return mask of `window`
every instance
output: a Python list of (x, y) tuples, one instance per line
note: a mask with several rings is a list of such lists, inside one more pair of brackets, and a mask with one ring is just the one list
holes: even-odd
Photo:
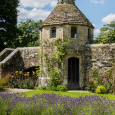
[(56, 27), (52, 27), (54, 28), (51, 28), (51, 38), (56, 38)]
[(77, 28), (75, 27), (71, 27), (71, 38), (77, 38)]
[(91, 39), (91, 29), (88, 28), (88, 39)]

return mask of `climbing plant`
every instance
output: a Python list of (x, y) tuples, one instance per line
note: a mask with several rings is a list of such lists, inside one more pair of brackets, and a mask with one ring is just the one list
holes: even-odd
[(50, 87), (52, 90), (56, 90), (57, 86), (61, 84), (62, 78), (62, 73), (61, 71), (62, 67), (62, 63), (61, 63), (63, 59), (66, 55), (66, 53), (67, 53), (65, 48), (67, 43), (69, 43), (69, 40), (66, 40), (64, 41), (60, 38), (52, 40), (44, 39), (41, 41), (41, 51), (39, 55), (39, 56), (41, 59), (41, 63), (39, 71), (39, 75), (40, 74), (44, 72), (43, 69), (43, 64), (45, 64), (47, 73), (48, 73), (48, 77), (50, 77)]

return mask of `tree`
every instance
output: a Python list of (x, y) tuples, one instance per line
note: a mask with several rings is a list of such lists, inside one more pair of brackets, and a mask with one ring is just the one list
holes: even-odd
[(103, 25), (105, 26), (100, 29), (101, 31), (101, 32), (98, 36), (95, 41), (95, 43), (115, 43), (115, 21), (113, 21), (109, 24)]
[(0, 0), (0, 51), (7, 47), (12, 47), (12, 43), (16, 35), (16, 31), (17, 17), (18, 10), (17, 9), (19, 2), (18, 0)]
[(40, 20), (36, 22), (32, 21), (30, 19), (25, 22), (20, 22), (20, 23), (17, 27), (18, 32), (17, 30), (17, 36), (14, 43), (15, 47), (25, 47), (38, 46), (39, 44), (39, 28), (42, 23), (42, 20)]

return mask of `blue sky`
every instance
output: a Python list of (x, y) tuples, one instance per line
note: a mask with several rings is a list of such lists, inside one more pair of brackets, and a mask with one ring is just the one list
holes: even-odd
[[(115, 20), (115, 0), (75, 0), (75, 3), (76, 5), (84, 14), (95, 27), (94, 32), (94, 37), (95, 37), (99, 34), (100, 30), (99, 29), (105, 24), (109, 23), (114, 20)], [(35, 20), (33, 21), (38, 21), (40, 19), (45, 20), (45, 19), (55, 7), (57, 4), (58, 0), (20, 0), (20, 6), (18, 8), (19, 12), (20, 11), (18, 15), (18, 24), (21, 21), (26, 21), (28, 19)]]

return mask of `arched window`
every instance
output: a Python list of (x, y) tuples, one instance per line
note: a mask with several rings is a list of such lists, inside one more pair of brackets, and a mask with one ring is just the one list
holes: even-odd
[(71, 38), (77, 38), (77, 28), (75, 27), (71, 27)]
[(56, 38), (56, 27), (52, 27), (54, 28), (51, 28), (51, 38)]
[(88, 28), (88, 39), (91, 39), (91, 29)]

